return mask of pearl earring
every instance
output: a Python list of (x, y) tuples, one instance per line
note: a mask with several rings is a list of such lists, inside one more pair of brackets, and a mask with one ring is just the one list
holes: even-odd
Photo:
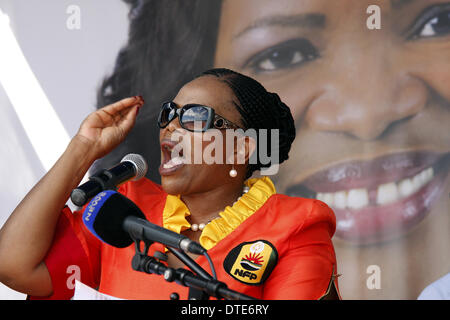
[(237, 176), (237, 171), (234, 169), (234, 165), (231, 170), (229, 172), (230, 177), (234, 178), (235, 177)]

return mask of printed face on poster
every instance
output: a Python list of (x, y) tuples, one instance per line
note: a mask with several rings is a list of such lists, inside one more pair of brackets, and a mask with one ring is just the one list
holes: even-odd
[[(450, 214), (450, 174), (450, 74), (447, 69), (450, 58), (450, 2), (442, 0), (405, 0), (361, 1), (293, 0), (271, 1), (267, 0), (185, 1), (157, 2), (129, 0), (127, 5), (129, 35), (127, 42), (115, 54), (115, 66), (96, 79), (98, 85), (85, 95), (97, 94), (96, 105), (100, 107), (127, 96), (143, 95), (146, 102), (135, 128), (117, 149), (96, 163), (96, 168), (112, 166), (128, 153), (141, 153), (150, 163), (148, 178), (159, 182), (159, 131), (155, 122), (162, 102), (172, 100), (182, 85), (203, 71), (215, 67), (228, 68), (253, 77), (264, 85), (268, 91), (276, 92), (290, 108), (296, 124), (296, 137), (287, 160), (272, 177), (278, 192), (293, 196), (320, 199), (335, 211), (337, 227), (333, 241), (337, 255), (340, 291), (343, 299), (415, 299), (426, 286), (450, 272)], [(75, 32), (96, 26), (83, 24), (84, 16), (88, 14), (88, 6), (81, 0), (67, 5), (65, 27)], [(90, 50), (100, 50), (94, 42)]]

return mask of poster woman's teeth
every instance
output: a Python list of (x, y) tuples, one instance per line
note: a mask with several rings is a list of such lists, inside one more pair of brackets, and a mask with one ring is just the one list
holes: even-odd
[[(413, 177), (404, 179), (396, 182), (391, 182), (377, 186), (376, 189), (376, 205), (384, 205), (389, 204), (407, 197), (416, 192), (432, 180), (434, 176), (434, 172), (432, 167), (423, 170)], [(369, 205), (369, 190), (366, 188), (357, 188), (359, 189), (354, 189), (330, 193), (317, 193), (316, 198), (326, 203), (331, 207), (338, 209), (360, 209)]]

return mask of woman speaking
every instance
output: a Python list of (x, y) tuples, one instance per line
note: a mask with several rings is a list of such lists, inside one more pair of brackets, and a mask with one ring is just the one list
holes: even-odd
[[(118, 191), (134, 202), (151, 222), (184, 235), (200, 244), (207, 249), (216, 270), (218, 280), (225, 282), (230, 289), (261, 299), (338, 299), (336, 258), (331, 240), (335, 230), (335, 216), (330, 208), (318, 200), (290, 197), (276, 193), (273, 183), (267, 176), (252, 178), (254, 172), (286, 161), (295, 135), (295, 125), (289, 109), (275, 93), (267, 92), (256, 80), (227, 69), (211, 69), (184, 85), (172, 101), (163, 103), (159, 115), (161, 166), (161, 187), (146, 178), (121, 185)], [(72, 213), (65, 204), (71, 192), (79, 183), (95, 160), (109, 153), (123, 141), (134, 125), (139, 110), (145, 101), (140, 97), (130, 97), (104, 107), (87, 117), (63, 154), (50, 171), (41, 179), (16, 208), (0, 231), (0, 280), (12, 289), (26, 293), (34, 298), (70, 299), (74, 293), (69, 280), (70, 270), (76, 270), (82, 282), (106, 294), (125, 299), (168, 299), (174, 291), (183, 299), (187, 299), (188, 289), (166, 281), (162, 278), (134, 271), (130, 266), (135, 250), (133, 245), (121, 249), (110, 246), (100, 241), (85, 228), (82, 221), (82, 210)], [(278, 154), (274, 163), (266, 162), (255, 149), (262, 143), (247, 135), (238, 136), (232, 150), (223, 144), (227, 132), (237, 129), (252, 130), (258, 133), (277, 130), (276, 140), (269, 134), (266, 141), (268, 154)], [(174, 136), (182, 137), (183, 142), (194, 142), (201, 137), (201, 151), (213, 150), (218, 152), (213, 163), (191, 161), (193, 156), (192, 150), (183, 149), (180, 156), (175, 156), (173, 151), (177, 146)], [(170, 267), (183, 267), (169, 251), (165, 263)], [(204, 256), (191, 256), (206, 271), (210, 267)], [(202, 139), (214, 129), (222, 134), (224, 139)], [(151, 245), (149, 254), (166, 252), (163, 244)]]

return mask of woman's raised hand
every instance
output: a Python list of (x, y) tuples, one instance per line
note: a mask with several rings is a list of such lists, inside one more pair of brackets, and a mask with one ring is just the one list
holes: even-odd
[(90, 150), (92, 150), (92, 156), (96, 159), (104, 156), (112, 150), (123, 141), (134, 125), (136, 120), (137, 113), (144, 102), (143, 98), (139, 96), (126, 98), (104, 107), (90, 114), (82, 123), (76, 136), (80, 138), (90, 145)]
[[(94, 161), (106, 154), (123, 141), (135, 123), (137, 112), (144, 102), (141, 97), (130, 97), (104, 107), (90, 114), (82, 123), (78, 132), (56, 163), (32, 189), (19, 204), (0, 230), (0, 281), (14, 289), (33, 295), (44, 296), (50, 295), (54, 289), (53, 284), (44, 260), (52, 243), (58, 220), (71, 192), (79, 183)], [(13, 245), (16, 250), (10, 250)]]

